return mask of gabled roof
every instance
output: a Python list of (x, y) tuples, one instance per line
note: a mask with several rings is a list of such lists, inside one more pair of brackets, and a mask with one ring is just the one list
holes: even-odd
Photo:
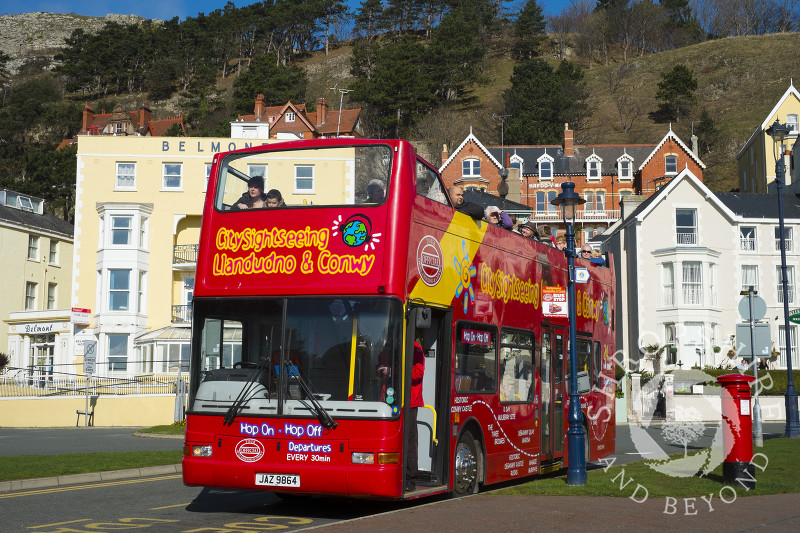
[[(322, 134), (335, 134), (337, 131), (342, 132), (351, 132), (355, 130), (358, 124), (360, 118), (361, 108), (356, 109), (345, 109), (337, 111), (328, 111), (326, 123), (316, 126), (317, 131)], [(309, 120), (316, 125), (318, 112), (308, 113)]]
[(186, 133), (182, 115), (177, 117), (171, 117), (166, 119), (156, 120), (152, 120), (146, 124), (146, 134), (153, 136), (164, 136), (166, 133), (172, 126), (177, 124), (185, 136)]
[(670, 125), (669, 130), (661, 141), (653, 150), (647, 158), (643, 161), (638, 170), (642, 170), (647, 163), (651, 160), (665, 143), (670, 139), (677, 143), (703, 170), (707, 167), (704, 164), (696, 155), (693, 151), (682, 142), (672, 130)]
[(526, 211), (530, 212), (531, 208), (527, 205), (516, 202), (478, 190), (471, 188), (464, 189), (464, 200), (480, 205), (484, 210), (491, 205), (499, 207), (502, 210), (507, 212), (512, 211)]
[(773, 121), (773, 117), (777, 114), (778, 110), (789, 97), (793, 96), (800, 105), (800, 93), (793, 85), (793, 81), (790, 81), (790, 86), (772, 109), (766, 116), (761, 124), (755, 129), (742, 148), (736, 155), (736, 160), (738, 160), (741, 156), (749, 147), (752, 142), (758, 137), (760, 133), (766, 130), (770, 126)]
[(257, 118), (255, 114), (243, 115), (238, 115), (238, 120), (242, 122), (259, 122), (273, 125), (288, 111), (292, 111), (305, 125), (311, 131), (323, 135), (328, 135), (338, 133), (351, 134), (356, 128), (360, 119), (361, 109), (345, 109), (337, 111), (328, 110), (325, 123), (317, 125), (319, 110), (309, 113), (305, 104), (294, 104), (289, 102), (282, 106), (264, 107), (261, 114)]
[[(778, 219), (778, 207), (777, 196), (773, 194), (735, 193), (715, 193), (719, 200), (740, 217), (744, 219)], [(800, 219), (800, 194), (784, 194), (783, 199), (784, 219)]]
[(441, 172), (451, 163), (458, 154), (469, 142), (473, 142), (487, 157), (498, 169), (502, 168), (502, 165), (478, 139), (474, 135), (470, 126), (470, 133), (459, 146), (441, 166), (438, 170)]

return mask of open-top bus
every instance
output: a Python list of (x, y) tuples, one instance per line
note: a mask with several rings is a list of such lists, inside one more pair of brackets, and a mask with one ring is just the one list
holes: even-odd
[[(335, 139), (276, 143), (215, 155), (203, 217), (193, 303), (190, 389), (182, 475), (187, 485), (270, 490), (286, 496), (322, 494), (385, 499), (411, 498), (445, 492), (468, 494), (482, 486), (521, 478), (565, 467), (568, 399), (567, 262), (563, 252), (456, 211), (435, 168), (418, 156), (410, 143), (400, 140)], [(589, 268), (591, 276), (577, 289), (577, 362), (588, 459), (595, 460), (614, 452), (614, 275), (611, 268), (593, 266), (577, 258), (577, 266)], [(252, 176), (263, 176), (267, 189), (280, 189), (287, 205), (277, 208), (237, 209)], [(409, 402), (415, 342), (424, 353), (423, 403), (413, 428)], [(406, 483), (404, 468), (416, 429), (419, 472), (413, 485)], [(366, 195), (378, 184), (386, 195)]]

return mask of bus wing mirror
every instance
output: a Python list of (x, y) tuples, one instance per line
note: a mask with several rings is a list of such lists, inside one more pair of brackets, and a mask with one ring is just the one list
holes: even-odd
[(426, 307), (421, 307), (416, 310), (415, 326), (419, 329), (427, 329), (431, 327), (431, 312), (430, 308)]

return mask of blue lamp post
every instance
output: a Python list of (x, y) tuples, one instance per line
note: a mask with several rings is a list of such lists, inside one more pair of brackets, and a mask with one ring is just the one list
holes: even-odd
[(570, 367), (569, 380), (569, 408), (568, 417), (569, 427), (567, 432), (568, 440), (568, 458), (567, 483), (572, 486), (585, 485), (587, 481), (585, 451), (585, 442), (586, 436), (582, 423), (583, 418), (578, 391), (577, 376), (576, 335), (576, 308), (575, 269), (574, 260), (576, 256), (574, 226), (577, 207), (586, 202), (581, 196), (575, 193), (575, 184), (571, 182), (561, 183), (562, 192), (550, 203), (561, 208), (562, 220), (566, 227), (566, 238), (567, 244), (565, 251), (568, 261), (568, 305), (569, 327), (569, 363)]
[(776, 161), (775, 180), (778, 199), (779, 234), (781, 258), (781, 270), (784, 313), (785, 340), (787, 367), (787, 385), (785, 395), (786, 421), (785, 430), (785, 437), (800, 438), (800, 417), (798, 411), (798, 396), (793, 383), (792, 364), (792, 350), (789, 314), (789, 301), (788, 297), (784, 218), (782, 201), (785, 169), (784, 155), (792, 152), (784, 150), (784, 140), (790, 131), (788, 126), (780, 123), (776, 117), (775, 121), (765, 132), (773, 138), (773, 148)]

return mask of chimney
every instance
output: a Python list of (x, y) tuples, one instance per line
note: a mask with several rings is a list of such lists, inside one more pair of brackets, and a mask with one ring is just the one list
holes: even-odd
[(574, 138), (573, 131), (569, 129), (568, 123), (565, 123), (564, 136), (564, 144), (563, 149), (564, 155), (569, 157), (574, 156)]
[(699, 151), (698, 138), (693, 132), (690, 139), (691, 146), (691, 150), (696, 157), (699, 157)]
[(138, 127), (141, 128), (145, 126), (146, 124), (150, 122), (151, 118), (151, 111), (148, 105), (145, 101), (139, 109), (138, 118)]
[(621, 198), (620, 197), (621, 217), (624, 221), (633, 211), (647, 199), (647, 195), (628, 195)]
[(443, 166), (449, 157), (447, 145), (443, 143), (443, 146), (441, 154), (441, 162)]
[(82, 131), (86, 132), (92, 124), (94, 119), (95, 114), (92, 107), (89, 102), (86, 102), (84, 107), (83, 114)]
[[(328, 105), (326, 99), (320, 96), (317, 103), (317, 126), (323, 125), (327, 122), (328, 114)], [(339, 111), (341, 114), (341, 109)]]
[(510, 168), (510, 152), (506, 152), (505, 155), (505, 160), (503, 165), (506, 169)]
[(256, 121), (259, 121), (263, 112), (264, 104), (264, 95), (260, 93), (256, 95), (255, 102), (254, 113)]

